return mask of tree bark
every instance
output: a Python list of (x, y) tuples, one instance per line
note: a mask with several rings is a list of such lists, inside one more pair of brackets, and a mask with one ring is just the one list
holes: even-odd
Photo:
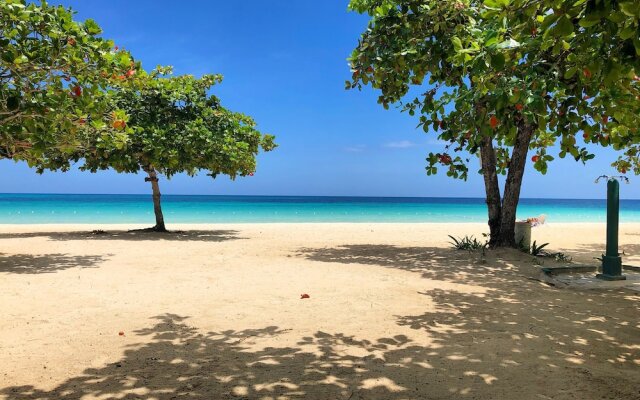
[(505, 247), (517, 247), (515, 240), (515, 225), (517, 208), (519, 201), (523, 176), (526, 164), (528, 151), (534, 130), (534, 126), (521, 120), (518, 124), (518, 130), (509, 165), (508, 173), (505, 185), (500, 224), (500, 235), (494, 246)]
[(488, 223), (490, 230), (490, 235), (489, 246), (494, 248), (500, 239), (501, 219), (501, 211), (502, 213), (500, 190), (496, 168), (496, 156), (491, 137), (484, 137), (480, 149), (480, 155), (482, 172), (484, 179), (486, 198), (486, 203), (488, 207)]
[(155, 219), (156, 219), (156, 225), (151, 229), (158, 232), (167, 232), (161, 207), (161, 195), (158, 182), (157, 172), (153, 168), (149, 168), (144, 170), (148, 173), (148, 178), (145, 178), (145, 181), (149, 181), (151, 182), (153, 198)]

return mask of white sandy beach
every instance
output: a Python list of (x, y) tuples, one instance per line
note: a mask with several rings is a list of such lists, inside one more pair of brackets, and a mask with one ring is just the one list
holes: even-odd
[[(489, 252), (484, 264), (479, 255), (450, 249), (447, 234), (479, 236), (488, 229), (482, 224), (249, 224), (169, 226), (186, 232), (172, 235), (125, 232), (134, 225), (0, 225), (0, 398), (13, 399), (192, 399), (434, 399), (457, 398), (482, 399), (640, 399), (640, 294), (628, 289), (594, 290), (559, 289), (538, 281), (539, 270), (529, 255), (513, 251)], [(604, 250), (605, 224), (550, 224), (533, 230), (533, 239), (572, 256), (576, 263), (593, 263)], [(640, 265), (640, 224), (622, 224), (620, 239), (626, 263)], [(91, 235), (93, 229), (104, 229), (107, 234)]]

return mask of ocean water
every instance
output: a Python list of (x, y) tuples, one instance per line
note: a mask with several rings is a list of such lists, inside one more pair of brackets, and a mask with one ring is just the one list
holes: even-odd
[[(487, 213), (484, 200), (477, 198), (390, 198), (368, 197), (311, 197), (289, 196), (209, 196), (163, 195), (162, 202), (166, 223), (238, 223), (265, 222), (487, 222)], [(135, 223), (152, 225), (154, 221), (152, 200), (150, 195), (85, 195), (53, 194), (0, 194), (0, 223), (9, 224), (86, 223)], [(522, 199), (518, 211), (518, 218), (524, 218), (546, 214), (548, 222), (604, 222), (606, 218), (606, 200), (594, 200)], [(621, 200), (621, 222), (640, 222), (640, 200)]]

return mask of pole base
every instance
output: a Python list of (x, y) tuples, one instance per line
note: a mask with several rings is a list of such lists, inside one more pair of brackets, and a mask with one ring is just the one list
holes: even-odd
[(602, 270), (602, 275), (611, 277), (622, 276), (622, 260), (620, 256), (615, 256), (603, 255)]
[(614, 275), (602, 274), (598, 274), (597, 273), (596, 278), (603, 280), (610, 281), (616, 281), (625, 280), (627, 279), (626, 276), (622, 275)]

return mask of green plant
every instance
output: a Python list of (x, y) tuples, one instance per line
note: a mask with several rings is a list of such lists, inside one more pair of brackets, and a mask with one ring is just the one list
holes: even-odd
[(523, 248), (523, 246), (521, 246), (522, 251), (526, 252), (533, 256), (536, 261), (537, 265), (541, 265), (544, 263), (537, 258), (540, 257), (553, 258), (557, 262), (571, 262), (573, 258), (561, 252), (549, 253), (543, 249), (549, 245), (549, 243), (538, 245), (536, 241), (534, 241), (530, 249)]
[(544, 252), (543, 251), (544, 248), (549, 245), (549, 243), (545, 243), (540, 245), (537, 245), (536, 241), (534, 241), (529, 251), (530, 254), (534, 256), (545, 256), (548, 254)]
[(472, 235), (466, 235), (462, 237), (457, 238), (451, 235), (447, 236), (453, 240), (450, 242), (454, 249), (472, 251), (479, 250), (485, 251), (488, 245), (487, 241), (483, 242), (479, 240)]

